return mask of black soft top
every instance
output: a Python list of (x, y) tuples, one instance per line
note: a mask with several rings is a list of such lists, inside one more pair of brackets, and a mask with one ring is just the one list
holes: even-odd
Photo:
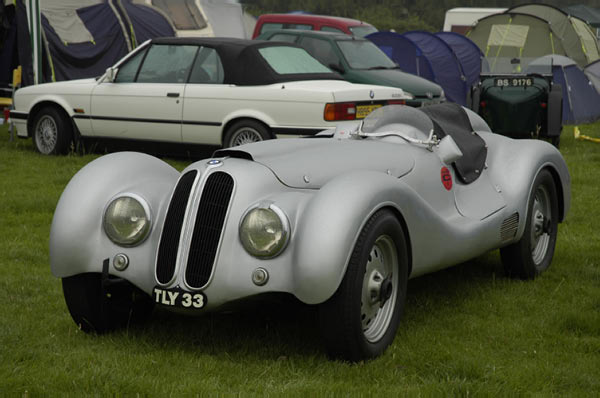
[(455, 103), (447, 102), (421, 108), (419, 109), (423, 112), (430, 118), (434, 126), (434, 132), (440, 139), (447, 135), (452, 136), (463, 155), (460, 159), (453, 163), (456, 172), (462, 182), (467, 184), (476, 180), (481, 174), (484, 168), (487, 155), (487, 147), (484, 140), (474, 131), (469, 118), (463, 107)]
[(224, 84), (232, 84), (241, 86), (264, 85), (293, 81), (318, 80), (344, 80), (338, 73), (325, 73), (279, 74), (275, 72), (257, 50), (267, 47), (294, 47), (304, 50), (300, 46), (290, 43), (238, 39), (232, 38), (177, 38), (167, 37), (152, 39), (152, 44), (183, 45), (196, 45), (215, 49), (221, 59), (224, 70)]

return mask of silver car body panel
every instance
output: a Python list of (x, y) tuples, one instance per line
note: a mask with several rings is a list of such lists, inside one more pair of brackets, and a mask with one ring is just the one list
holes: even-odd
[[(527, 205), (535, 176), (546, 167), (555, 177), (560, 198), (561, 220), (567, 214), (570, 204), (570, 178), (564, 159), (552, 145), (536, 140), (515, 140), (490, 133), (485, 123), (469, 111), (472, 124), (488, 145), (487, 165), (476, 182), (464, 186), (456, 176), (452, 167), (441, 160), (438, 147), (431, 148), (409, 144), (399, 137), (348, 139), (357, 123), (340, 124), (333, 137), (272, 140), (243, 146), (213, 165), (204, 160), (191, 164), (181, 174), (162, 161), (147, 155), (125, 152), (106, 155), (85, 166), (69, 183), (59, 201), (52, 224), (50, 243), (51, 268), (54, 275), (60, 278), (87, 272), (101, 272), (103, 260), (110, 259), (110, 274), (127, 280), (151, 295), (155, 286), (200, 290), (206, 295), (208, 311), (234, 300), (266, 292), (288, 292), (309, 305), (324, 302), (335, 292), (343, 277), (353, 248), (363, 225), (380, 208), (391, 208), (401, 220), (409, 240), (411, 277), (426, 274), (467, 260), (520, 239), (525, 227)], [(225, 172), (233, 178), (234, 186), (209, 281), (202, 289), (189, 289), (184, 277), (189, 239), (195, 218), (196, 202), (207, 176), (217, 171)], [(245, 211), (259, 203), (274, 203), (286, 214), (290, 225), (290, 239), (286, 248), (279, 256), (266, 260), (254, 258), (244, 250), (239, 238), (239, 226)], [(149, 238), (136, 247), (120, 247), (109, 240), (103, 231), (102, 213), (109, 200), (121, 193), (133, 193), (145, 199), (150, 206), (154, 222)], [(160, 286), (155, 273), (158, 246), (171, 196), (179, 177), (190, 170), (198, 171), (192, 194), (195, 204), (187, 207), (174, 278)], [(269, 272), (268, 284), (257, 286), (251, 280), (252, 272), (260, 266)], [(113, 268), (112, 259), (119, 253), (127, 254), (130, 266), (122, 272)], [(518, 226), (507, 238), (502, 225), (516, 213), (520, 216)], [(410, 134), (426, 137), (429, 132), (420, 127), (398, 125)], [(453, 183), (451, 189), (446, 188), (440, 176), (443, 167), (450, 171)]]

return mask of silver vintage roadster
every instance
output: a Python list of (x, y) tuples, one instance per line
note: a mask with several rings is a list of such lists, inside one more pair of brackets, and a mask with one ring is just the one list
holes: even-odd
[(51, 272), (61, 279), (66, 303), (74, 321), (86, 332), (105, 332), (149, 315), (153, 305), (194, 314), (217, 310), (228, 303), (267, 292), (289, 293), (306, 304), (317, 305), (322, 333), (331, 356), (354, 362), (379, 356), (392, 343), (403, 311), (408, 280), (479, 256), (498, 247), (508, 275), (531, 280), (549, 267), (554, 253), (558, 223), (564, 219), (570, 206), (570, 176), (560, 152), (544, 141), (516, 140), (494, 134), (478, 115), (450, 102), (418, 109), (405, 106), (386, 106), (375, 111), (362, 121), (347, 122), (313, 137), (266, 141), (218, 151), (210, 158), (192, 164), (180, 173), (159, 159), (139, 153), (125, 152), (110, 154), (93, 161), (75, 175), (62, 194), (53, 219), (50, 240)]

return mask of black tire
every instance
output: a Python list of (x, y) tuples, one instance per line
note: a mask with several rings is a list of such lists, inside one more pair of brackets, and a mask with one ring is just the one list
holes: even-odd
[[(368, 221), (361, 232), (352, 253), (345, 276), (335, 294), (328, 300), (319, 306), (319, 321), (321, 330), (329, 355), (335, 358), (355, 362), (374, 358), (382, 354), (393, 341), (404, 310), (408, 275), (408, 260), (405, 236), (398, 220), (390, 210), (383, 209), (377, 212)], [(377, 278), (378, 262), (382, 264), (388, 263), (392, 272)], [(370, 284), (383, 280), (378, 290)], [(387, 300), (382, 296), (389, 296)]]
[(223, 147), (225, 148), (237, 146), (249, 143), (261, 141), (273, 138), (268, 128), (260, 122), (248, 119), (244, 119), (234, 123), (227, 130), (224, 136), (223, 143)]
[(556, 242), (558, 225), (558, 204), (556, 187), (552, 176), (548, 170), (542, 170), (534, 180), (531, 197), (528, 202), (525, 230), (521, 239), (517, 242), (500, 249), (501, 258), (505, 270), (508, 276), (523, 279), (533, 279), (543, 272), (550, 266), (553, 256)]
[(560, 148), (560, 136), (556, 136), (558, 137), (552, 137), (550, 143), (558, 149)]
[(124, 280), (119, 280), (119, 283), (114, 283), (114, 279), (110, 279), (111, 283), (103, 292), (101, 274), (97, 273), (84, 273), (62, 279), (63, 292), (68, 309), (74, 321), (83, 332), (90, 333), (104, 333), (109, 331), (145, 321), (150, 317), (154, 304), (150, 297), (139, 289)]
[(73, 127), (70, 120), (65, 113), (55, 107), (48, 106), (41, 109), (35, 116), (32, 126), (33, 130), (32, 135), (36, 149), (42, 154), (49, 155), (67, 154), (69, 152), (73, 138)]

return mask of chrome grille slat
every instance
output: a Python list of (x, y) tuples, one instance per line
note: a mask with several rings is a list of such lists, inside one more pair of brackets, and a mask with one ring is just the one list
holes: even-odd
[(185, 274), (186, 283), (193, 288), (201, 288), (208, 282), (212, 272), (215, 258), (234, 185), (233, 177), (224, 172), (214, 172), (207, 177), (199, 203), (191, 241)]
[(159, 283), (164, 284), (168, 283), (173, 278), (176, 265), (178, 248), (181, 237), (182, 227), (188, 202), (190, 197), (190, 193), (197, 175), (197, 171), (192, 170), (181, 177), (176, 187), (170, 202), (164, 224), (158, 251), (156, 269), (156, 277)]

